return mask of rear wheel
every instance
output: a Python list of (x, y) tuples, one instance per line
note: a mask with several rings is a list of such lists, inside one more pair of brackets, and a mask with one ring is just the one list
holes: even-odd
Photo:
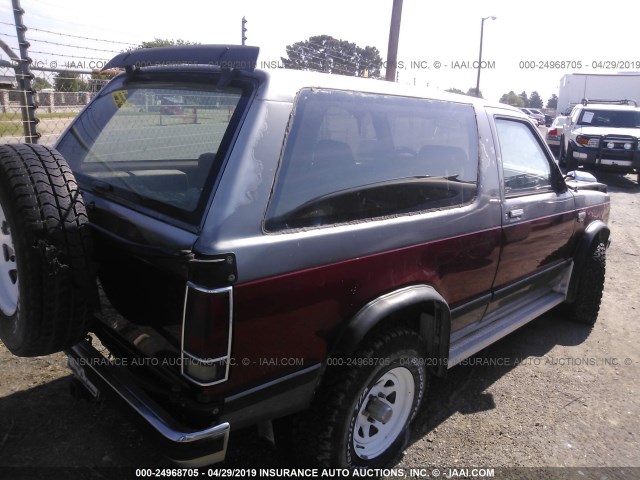
[(80, 340), (88, 332), (95, 281), (91, 267), (91, 245), (85, 208), (72, 173), (62, 156), (55, 150), (39, 145), (0, 145), (0, 338), (12, 353), (23, 356), (35, 356), (48, 354), (67, 348)]
[(397, 328), (380, 333), (371, 339), (355, 354), (347, 367), (328, 367), (327, 378), (313, 405), (300, 421), (295, 430), (297, 448), (301, 448), (300, 457), (306, 465), (355, 469), (383, 467), (404, 449), (408, 438), (409, 426), (415, 415), (425, 394), (427, 382), (427, 373), (421, 361), (425, 356), (422, 339), (416, 332), (405, 328)]

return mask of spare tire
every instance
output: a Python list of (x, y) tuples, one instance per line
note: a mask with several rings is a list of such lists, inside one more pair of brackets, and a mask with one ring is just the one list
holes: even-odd
[(60, 351), (80, 341), (89, 330), (96, 290), (96, 282), (92, 267), (91, 244), (87, 213), (74, 176), (61, 154), (52, 148), (31, 144), (0, 145), (0, 339), (13, 354), (21, 356), (38, 356)]

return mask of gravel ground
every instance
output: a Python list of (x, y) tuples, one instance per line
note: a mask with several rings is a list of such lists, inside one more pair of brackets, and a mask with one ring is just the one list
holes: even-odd
[[(628, 177), (598, 175), (609, 187), (612, 199), (611, 229), (613, 242), (608, 253), (606, 287), (599, 319), (594, 329), (567, 322), (554, 311), (536, 320), (450, 371), (447, 379), (433, 379), (427, 399), (418, 416), (411, 444), (395, 467), (433, 469), (485, 467), (640, 467), (640, 354), (638, 350), (640, 335), (638, 288), (640, 281), (640, 187)], [(72, 399), (68, 392), (70, 376), (63, 354), (27, 359), (15, 358), (0, 343), (0, 478), (5, 467), (19, 467), (9, 470), (14, 478), (22, 467), (87, 467), (100, 478), (109, 478), (100, 467), (174, 467), (157, 453), (134, 424), (111, 403), (91, 403)], [(287, 467), (293, 465), (287, 452), (276, 451), (255, 436), (253, 428), (232, 433), (226, 467)], [(640, 478), (640, 470), (622, 471), (623, 478)]]

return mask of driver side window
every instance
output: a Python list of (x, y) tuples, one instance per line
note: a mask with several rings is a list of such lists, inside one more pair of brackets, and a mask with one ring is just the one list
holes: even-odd
[(552, 189), (551, 167), (545, 153), (531, 129), (526, 123), (516, 120), (496, 119), (496, 125), (501, 152), (505, 192), (506, 196), (514, 196), (535, 193)]

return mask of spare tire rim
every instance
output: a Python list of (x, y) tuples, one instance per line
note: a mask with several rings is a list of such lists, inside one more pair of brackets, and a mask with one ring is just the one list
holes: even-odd
[(0, 204), (0, 311), (7, 317), (13, 316), (17, 310), (19, 293), (17, 269), (15, 251), (9, 226), (5, 213)]
[(415, 382), (412, 374), (406, 367), (397, 367), (384, 373), (375, 383), (367, 393), (365, 399), (360, 407), (355, 421), (353, 435), (353, 449), (357, 456), (366, 460), (375, 458), (384, 453), (397, 439), (406, 426), (413, 405), (415, 389)]

